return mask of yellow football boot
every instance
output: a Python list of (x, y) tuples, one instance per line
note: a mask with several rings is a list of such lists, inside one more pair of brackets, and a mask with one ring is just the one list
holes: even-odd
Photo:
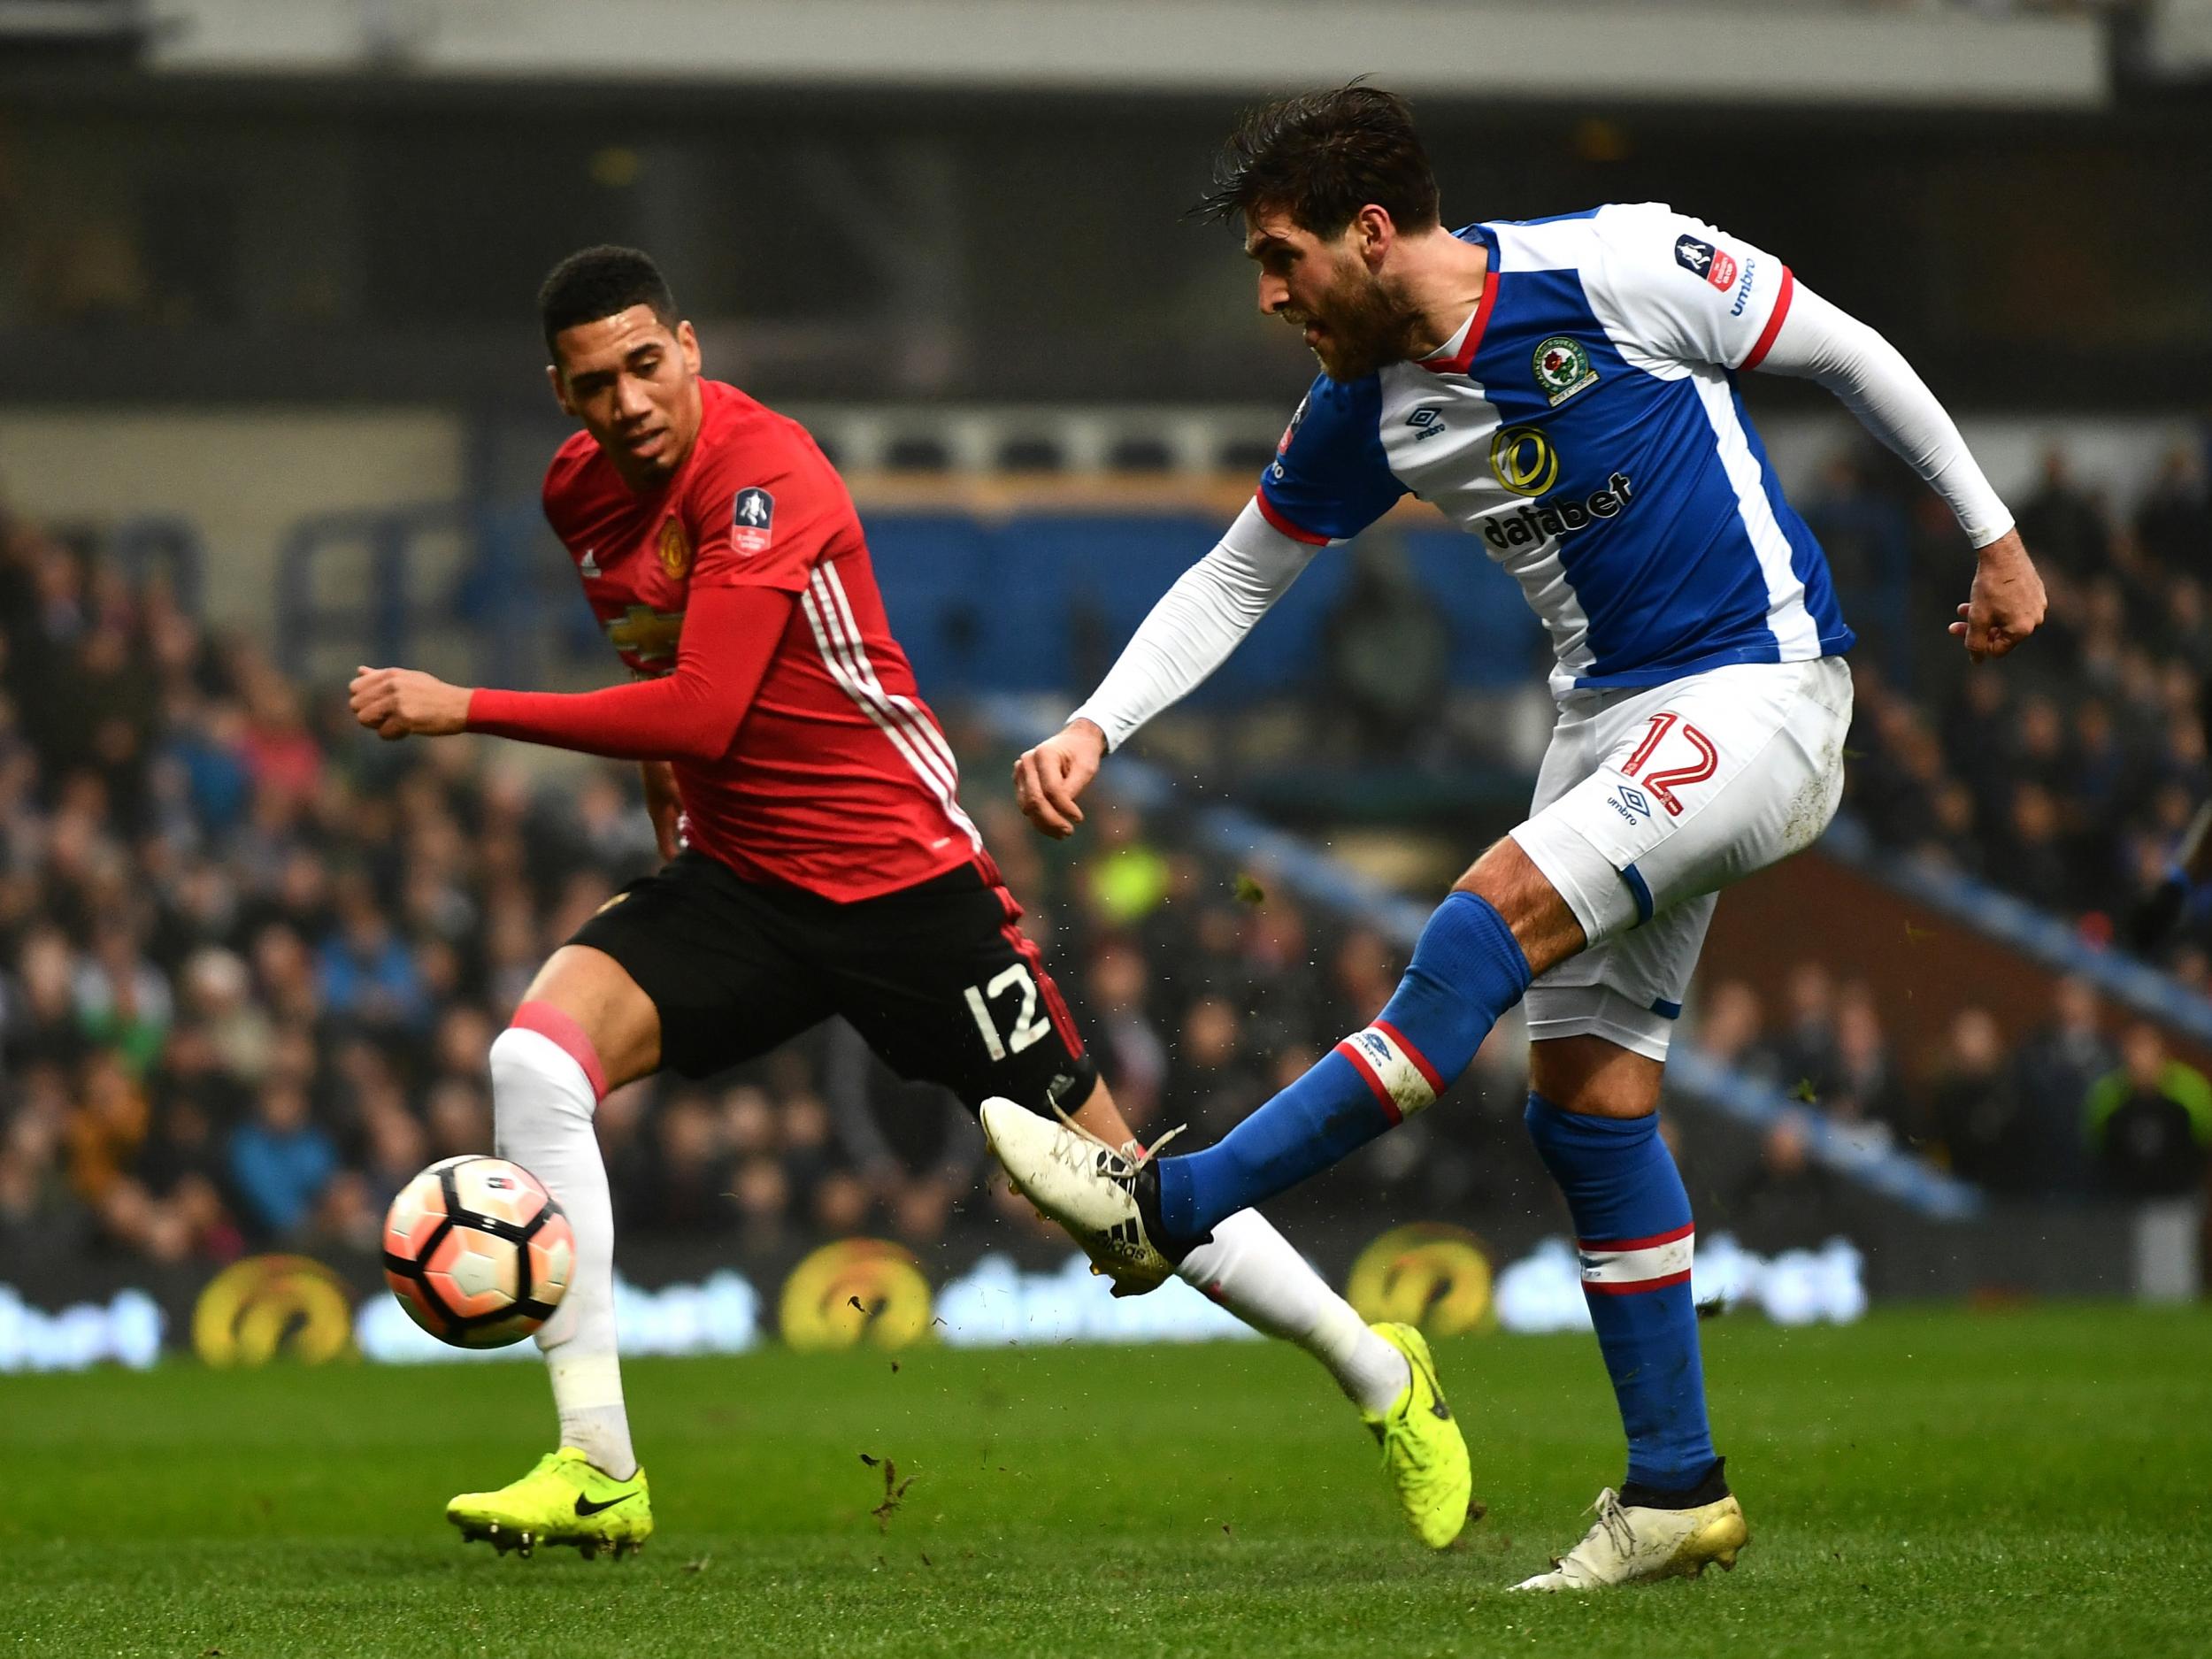
[(1474, 1513), (1470, 1457), (1463, 1438), (1443, 1395), (1428, 1346), (1419, 1331), (1404, 1324), (1380, 1323), (1370, 1329), (1406, 1356), (1411, 1375), (1409, 1384), (1386, 1413), (1363, 1412), (1363, 1419), (1383, 1448), (1383, 1463), (1407, 1519), (1425, 1544), (1440, 1550), (1451, 1544)]
[(503, 1554), (511, 1548), (527, 1558), (539, 1545), (573, 1546), (587, 1561), (606, 1549), (617, 1558), (637, 1552), (653, 1531), (649, 1485), (641, 1467), (628, 1479), (617, 1480), (591, 1463), (581, 1450), (565, 1447), (544, 1457), (524, 1477), (497, 1491), (459, 1494), (448, 1504), (447, 1519), (461, 1530), (465, 1540), (488, 1540)]

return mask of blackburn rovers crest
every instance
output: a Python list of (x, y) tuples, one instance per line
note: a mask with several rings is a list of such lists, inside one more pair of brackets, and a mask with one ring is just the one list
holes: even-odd
[(1537, 384), (1546, 394), (1553, 408), (1596, 382), (1599, 377), (1591, 362), (1587, 349), (1581, 342), (1568, 336), (1551, 336), (1539, 343), (1532, 356), (1532, 369)]
[(659, 534), (657, 552), (661, 567), (671, 580), (680, 580), (689, 572), (693, 561), (693, 549), (680, 518), (672, 517), (664, 524)]

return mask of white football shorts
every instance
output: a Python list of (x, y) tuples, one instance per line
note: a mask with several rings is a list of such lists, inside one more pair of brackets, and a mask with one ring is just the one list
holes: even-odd
[(1840, 657), (1796, 663), (1732, 664), (1651, 688), (1571, 692), (1564, 700), (1541, 767), (1530, 817), (1511, 836), (1565, 900), (1585, 931), (1588, 947), (1533, 980), (1525, 1003), (1531, 1041), (1593, 1033), (1640, 1054), (1663, 1061), (1720, 889), (1811, 844), (1838, 808), (1853, 700), (1851, 673)]

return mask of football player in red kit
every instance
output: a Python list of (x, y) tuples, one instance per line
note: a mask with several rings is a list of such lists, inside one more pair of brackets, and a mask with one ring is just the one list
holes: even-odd
[[(634, 250), (595, 247), (557, 266), (539, 296), (554, 396), (584, 428), (562, 445), (546, 476), (543, 506), (632, 684), (574, 695), (458, 687), (414, 670), (363, 667), (350, 686), (355, 718), (387, 739), (478, 732), (638, 762), (666, 864), (619, 894), (548, 960), (490, 1053), (498, 1152), (531, 1170), (558, 1197), (576, 1231), (576, 1271), (559, 1310), (541, 1333), (559, 1415), (560, 1447), (508, 1487), (455, 1498), (447, 1513), (465, 1536), (527, 1548), (544, 1541), (623, 1553), (650, 1533), (649, 1494), (631, 1444), (619, 1376), (612, 1294), (613, 1221), (592, 1114), (607, 1091), (664, 1068), (707, 1077), (761, 1054), (833, 1015), (844, 1016), (902, 1075), (942, 1083), (974, 1109), (990, 1095), (1060, 1111), (1117, 1148), (1133, 1142), (958, 795), (955, 757), (888, 629), (859, 520), (841, 480), (803, 426), (701, 373), (698, 344), (653, 262)], [(1256, 1328), (1304, 1346), (1332, 1371), (1379, 1441), (1399, 1500), (1424, 1540), (1440, 1548), (1458, 1532), (1469, 1509), (1469, 1460), (1418, 1334), (1403, 1326), (1366, 1326), (1261, 1217), (1243, 1211), (1177, 1271)]]

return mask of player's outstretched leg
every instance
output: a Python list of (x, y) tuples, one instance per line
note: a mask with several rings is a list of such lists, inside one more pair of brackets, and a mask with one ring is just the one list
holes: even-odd
[(1730, 1569), (1749, 1538), (1742, 1510), (1726, 1486), (1724, 1461), (1714, 1451), (1708, 1419), (1691, 1271), (1694, 1234), (1687, 1194), (1658, 1127), (1656, 1112), (1625, 1118), (1566, 1111), (1532, 1093), (1525, 1118), (1540, 1154), (1566, 1198), (1576, 1233), (1584, 1289), (1628, 1439), (1627, 1477), (1620, 1489), (1601, 1492), (1591, 1531), (1550, 1570), (1515, 1586), (1530, 1590), (1586, 1589), (1672, 1576), (1697, 1577), (1709, 1563)]
[(1342, 1041), (1302, 1077), (1248, 1117), (1212, 1148), (1159, 1162), (1157, 1182), (1158, 1222), (1164, 1244), (1185, 1248), (1204, 1237), (1227, 1215), (1271, 1198), (1335, 1164), (1433, 1100), (1458, 1077), (1500, 1016), (1523, 995), (1530, 981), (1530, 964), (1503, 917), (1486, 898), (1463, 889), (1450, 894), (1426, 924), (1401, 984), (1375, 1022)]
[(1462, 1431), (1451, 1413), (1425, 1342), (1417, 1331), (1399, 1324), (1366, 1325), (1268, 1221), (1256, 1211), (1241, 1210), (1217, 1224), (1210, 1240), (1187, 1253), (1176, 1273), (1263, 1333), (1292, 1342), (1317, 1358), (1360, 1410), (1363, 1422), (1382, 1448), (1383, 1468), (1407, 1521), (1422, 1541), (1435, 1549), (1450, 1545), (1474, 1514), (1471, 1461)]
[[(1417, 1332), (1399, 1325), (1367, 1325), (1257, 1211), (1241, 1210), (1221, 1220), (1209, 1238), (1171, 1263), (1155, 1253), (1133, 1252), (1110, 1233), (1073, 1232), (1099, 1271), (1116, 1279), (1116, 1295), (1149, 1291), (1172, 1274), (1190, 1284), (1262, 1333), (1292, 1342), (1315, 1356), (1331, 1373), (1383, 1448), (1383, 1467), (1409, 1525), (1432, 1548), (1449, 1545), (1474, 1512), (1471, 1463), (1462, 1433), (1446, 1402), (1425, 1345)], [(987, 1139), (1010, 1171), (1061, 1151), (1100, 1170), (1121, 1194), (1148, 1157), (1133, 1140), (1102, 1085), (1067, 1128), (1001, 1096), (985, 1100), (979, 1114)]]
[[(549, 1001), (526, 1000), (490, 1051), (497, 1151), (535, 1174), (567, 1212), (575, 1238), (574, 1274), (559, 1310), (536, 1338), (545, 1354), (559, 1418), (560, 1446), (519, 1479), (496, 1491), (461, 1494), (448, 1506), (448, 1519), (470, 1538), (529, 1551), (541, 1543), (572, 1545), (586, 1554), (634, 1551), (652, 1532), (649, 1493), (633, 1450), (621, 1386), (613, 1302), (613, 1218), (608, 1182), (593, 1123), (596, 1104), (607, 1091), (608, 1073), (591, 1036), (574, 1017)], [(557, 954), (532, 988), (534, 997), (566, 967), (570, 989), (611, 972), (620, 983), (612, 991), (643, 999), (611, 960), (572, 947)], [(623, 1077), (645, 1070), (625, 1054)], [(592, 1006), (591, 999), (569, 995), (562, 1000)]]
[(1449, 895), (1425, 926), (1400, 987), (1375, 1022), (1350, 1037), (1211, 1147), (1187, 1156), (1131, 1160), (1039, 1118), (1025, 1124), (1009, 1116), (991, 1144), (1016, 1185), (1042, 1211), (1071, 1230), (1092, 1254), (1117, 1256), (1127, 1281), (1142, 1289), (1159, 1283), (1228, 1216), (1272, 1197), (1330, 1166), (1438, 1097), (1462, 1072), (1500, 1015), (1525, 995), (1531, 979), (1530, 961), (1501, 912), (1479, 895), (1461, 888)]

